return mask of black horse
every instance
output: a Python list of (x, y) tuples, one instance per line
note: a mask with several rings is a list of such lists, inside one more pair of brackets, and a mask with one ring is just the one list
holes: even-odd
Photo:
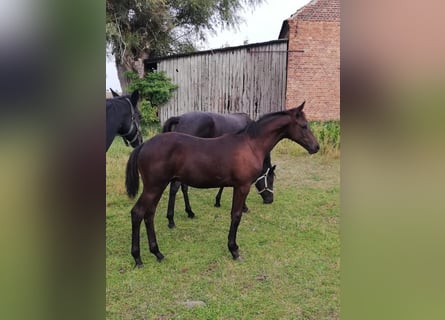
[(140, 113), (137, 107), (137, 103), (140, 95), (136, 89), (131, 95), (118, 96), (113, 90), (112, 93), (114, 98), (110, 99), (106, 99), (106, 151), (108, 150), (116, 135), (120, 135), (128, 147), (129, 143), (132, 147), (136, 147), (142, 143), (143, 141), (140, 125)]
[[(253, 122), (246, 113), (223, 114), (207, 112), (189, 112), (177, 117), (171, 117), (165, 121), (162, 132), (177, 132), (189, 134), (193, 136), (204, 138), (211, 138), (218, 137), (227, 133), (235, 133), (243, 129)], [(274, 173), (275, 167), (271, 163), (270, 153), (267, 153), (264, 159), (262, 173), (255, 181), (255, 185), (265, 204), (273, 203), (273, 193)], [(188, 217), (193, 218), (195, 215), (191, 208), (188, 195), (188, 186), (178, 181), (173, 181), (170, 185), (169, 199), (167, 212), (168, 226), (171, 228), (175, 227), (174, 214), (175, 198), (180, 186), (184, 197), (185, 207)], [(224, 187), (220, 187), (215, 199), (215, 207), (220, 207), (220, 200)], [(245, 212), (249, 211), (245, 203), (242, 210)]]
[(156, 208), (164, 190), (172, 180), (176, 179), (196, 188), (233, 187), (233, 194), (231, 214), (231, 222), (228, 237), (228, 248), (234, 260), (239, 258), (239, 248), (236, 242), (237, 230), (242, 217), (242, 208), (252, 184), (261, 173), (264, 158), (280, 140), (287, 138), (301, 145), (311, 154), (318, 152), (319, 144), (310, 129), (303, 110), (304, 103), (298, 107), (285, 111), (266, 114), (257, 121), (250, 124), (244, 131), (234, 134), (228, 134), (215, 138), (205, 139), (177, 132), (170, 132), (157, 135), (133, 150), (128, 161), (126, 171), (126, 189), (129, 197), (134, 198), (138, 193), (140, 175), (143, 182), (143, 191), (131, 211), (132, 231), (132, 242), (131, 253), (138, 268), (143, 265), (140, 254), (140, 223), (144, 220), (147, 233), (149, 249), (160, 262), (165, 256), (160, 252), (156, 238), (154, 220)]

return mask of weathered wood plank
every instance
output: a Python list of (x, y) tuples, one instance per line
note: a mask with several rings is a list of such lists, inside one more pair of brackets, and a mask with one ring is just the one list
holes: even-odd
[(169, 102), (160, 108), (159, 115), (162, 123), (170, 117), (193, 111), (208, 111), (222, 113), (244, 112), (254, 119), (266, 113), (283, 110), (285, 105), (287, 56), (287, 41), (275, 41), (272, 43), (256, 44), (213, 51), (200, 52), (176, 57), (170, 57), (158, 60), (158, 70), (166, 73), (178, 87)]

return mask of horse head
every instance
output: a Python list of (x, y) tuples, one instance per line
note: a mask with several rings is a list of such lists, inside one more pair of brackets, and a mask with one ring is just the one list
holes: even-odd
[(268, 167), (264, 173), (255, 181), (255, 186), (257, 190), (257, 191), (261, 196), (263, 200), (263, 203), (268, 204), (272, 203), (274, 199), (274, 193), (273, 188), (274, 178), (275, 176), (274, 171), (277, 165), (273, 165), (275, 166)]
[(288, 110), (291, 120), (287, 133), (286, 137), (296, 142), (306, 149), (309, 154), (313, 154), (319, 151), (320, 147), (318, 142), (309, 127), (309, 124), (307, 120), (303, 111), (305, 101), (301, 105), (295, 108)]
[(141, 119), (141, 115), (138, 109), (137, 105), (139, 98), (139, 93), (137, 89), (130, 95), (122, 96), (122, 98), (125, 98), (130, 106), (130, 117), (126, 118), (128, 119), (123, 125), (120, 132), (119, 132), (122, 137), (124, 141), (127, 145), (130, 144), (134, 148), (142, 144), (143, 140), (140, 124)]

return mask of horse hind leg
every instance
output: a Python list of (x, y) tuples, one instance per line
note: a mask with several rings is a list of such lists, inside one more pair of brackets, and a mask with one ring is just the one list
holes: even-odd
[(188, 195), (188, 187), (186, 184), (182, 184), (181, 182), (181, 189), (183, 194), (185, 206), (185, 209), (187, 213), (189, 218), (193, 218), (195, 217), (195, 213), (192, 211)]
[(147, 201), (148, 205), (145, 213), (144, 220), (147, 234), (148, 242), (149, 249), (151, 253), (155, 255), (158, 261), (162, 261), (164, 259), (164, 255), (160, 251), (157, 243), (154, 224), (154, 217), (157, 205), (165, 188), (165, 185), (164, 188), (158, 189), (153, 190), (150, 194), (147, 195)]
[(169, 198), (167, 211), (168, 227), (171, 229), (175, 227), (174, 216), (174, 212), (176, 195), (179, 189), (181, 183), (178, 181), (172, 181), (170, 184)]
[(131, 254), (135, 261), (135, 267), (141, 268), (143, 265), (140, 254), (140, 226), (143, 218), (146, 226), (149, 248), (151, 253), (155, 255), (160, 262), (164, 257), (159, 250), (154, 229), (154, 216), (157, 204), (162, 194), (162, 190), (159, 194), (152, 195), (144, 193), (140, 197), (131, 211), (132, 231), (132, 239)]
[(132, 233), (132, 237), (131, 254), (135, 261), (135, 267), (143, 267), (143, 265), (140, 254), (140, 226), (145, 213), (142, 202), (142, 196), (141, 196), (131, 211)]
[(164, 255), (160, 252), (157, 242), (154, 227), (154, 211), (153, 213), (149, 212), (147, 216), (143, 218), (145, 219), (144, 220), (147, 232), (148, 242), (150, 252), (156, 256), (156, 257), (159, 262), (163, 260), (164, 259)]

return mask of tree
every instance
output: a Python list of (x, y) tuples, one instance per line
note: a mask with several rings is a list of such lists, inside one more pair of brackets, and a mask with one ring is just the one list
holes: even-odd
[(192, 52), (196, 50), (196, 44), (198, 40), (205, 40), (207, 32), (215, 33), (218, 28), (236, 28), (242, 20), (239, 14), (246, 6), (254, 7), (265, 0), (106, 0), (106, 42), (115, 58), (119, 80), (123, 89), (128, 87), (129, 82), (124, 72), (131, 71), (135, 72), (142, 78), (144, 74), (143, 60), (175, 53)]

